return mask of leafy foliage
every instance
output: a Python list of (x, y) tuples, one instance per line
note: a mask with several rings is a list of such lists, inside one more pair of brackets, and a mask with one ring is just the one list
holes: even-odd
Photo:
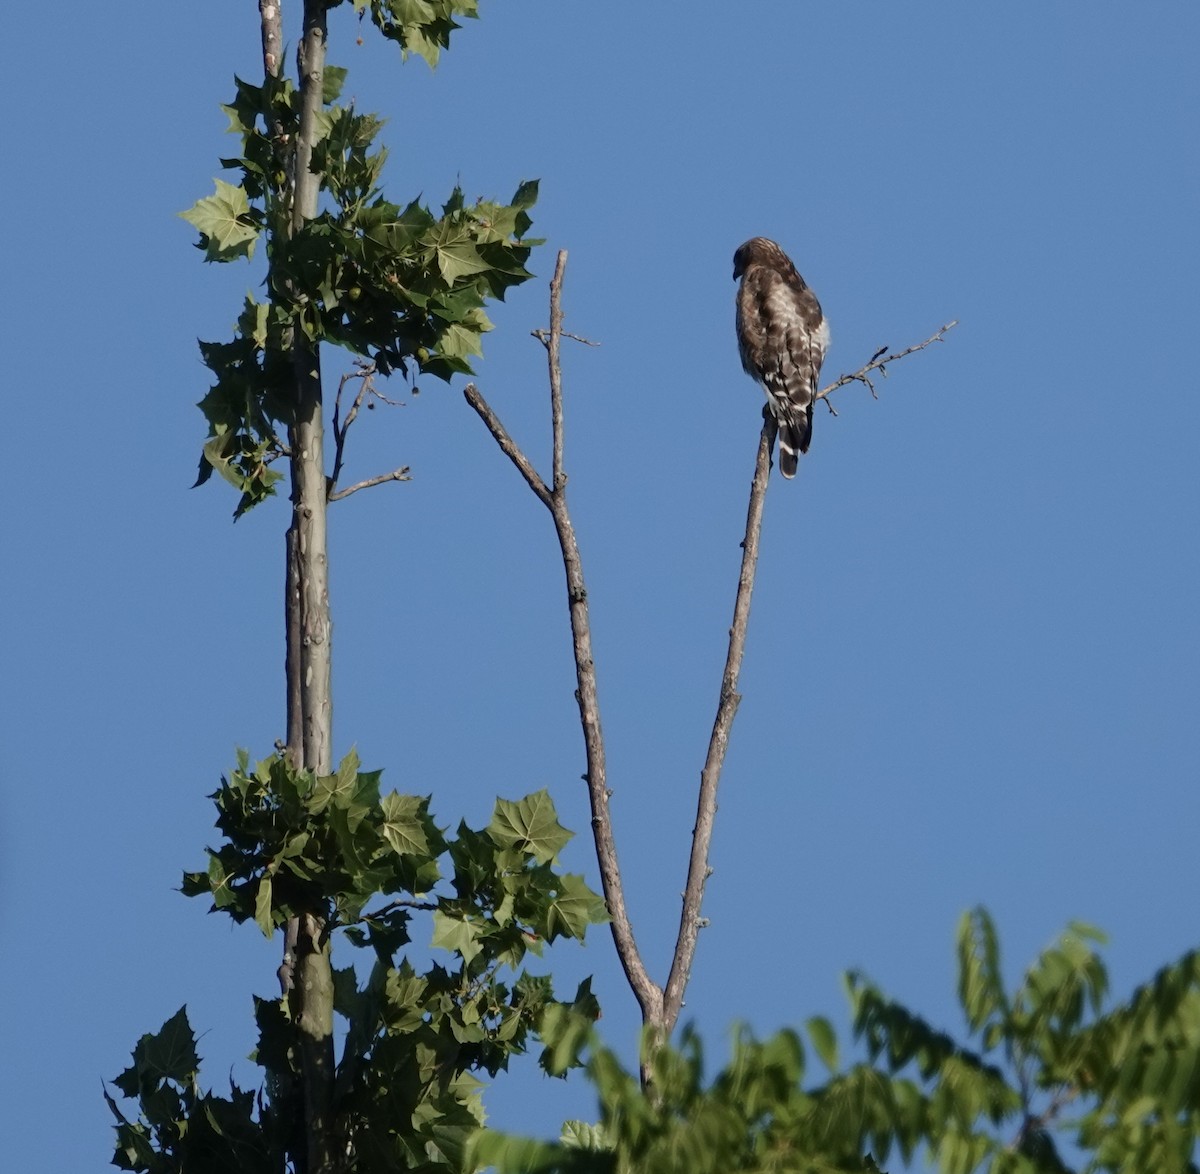
[[(569, 838), (544, 790), (514, 803), (499, 799), (489, 827), (475, 831), (463, 824), (448, 838), (429, 815), (428, 798), (379, 793), (379, 772), (361, 772), (353, 752), (327, 777), (296, 769), (279, 753), (252, 766), (245, 753), (214, 795), (223, 844), (209, 851), (208, 870), (184, 874), (184, 894), (211, 896), (214, 908), (239, 922), (254, 921), (268, 936), (296, 912), (318, 910), (329, 927), (372, 958), (363, 986), (351, 966), (334, 971), (334, 1007), (348, 1025), (334, 1085), (339, 1151), (352, 1155), (354, 1171), (463, 1167), (466, 1141), (482, 1121), (477, 1072), (495, 1075), (536, 1036), (544, 1043), (540, 1061), (547, 1072), (560, 1076), (576, 1064), (599, 1009), (586, 980), (569, 1002), (556, 999), (550, 979), (522, 969), (523, 962), (557, 937), (583, 938), (589, 925), (605, 920), (603, 901), (578, 878), (555, 871), (556, 854)], [(255, 1095), (232, 1086), (228, 1098), (201, 1091), (194, 1037), (183, 1010), (136, 1046), (132, 1066), (113, 1082), (121, 1095), (137, 1101), (141, 1112), (132, 1121), (109, 1099), (118, 1123), (117, 1166), (135, 1170), (284, 1170), (297, 1114), (289, 1108), (301, 1075), (286, 1001), (255, 1000), (259, 1042), (253, 1056), (264, 1071), (264, 1091)], [(420, 971), (401, 950), (410, 943), (413, 919), (423, 916), (430, 922), (429, 945), (452, 959)], [(379, 895), (388, 899), (369, 912), (366, 906)]]
[[(945, 1174), (1064, 1174), (1066, 1147), (1084, 1156), (1087, 1172), (1195, 1174), (1200, 1121), (1200, 954), (1191, 952), (1115, 1008), (1104, 1010), (1108, 978), (1089, 926), (1075, 925), (1035, 961), (1014, 993), (1004, 988), (996, 928), (982, 909), (965, 916), (958, 935), (958, 989), (969, 1036), (965, 1045), (889, 999), (860, 973), (846, 976), (857, 1035), (868, 1059), (844, 1069), (835, 1033), (824, 1017), (768, 1039), (738, 1033), (729, 1064), (708, 1082), (698, 1035), (686, 1030), (676, 1047), (655, 1045), (649, 1089), (592, 1035), (600, 1009), (586, 981), (567, 1002), (524, 964), (559, 937), (578, 938), (605, 917), (604, 904), (580, 877), (557, 872), (557, 856), (569, 838), (546, 791), (496, 805), (488, 827), (448, 832), (433, 821), (427, 797), (379, 793), (379, 772), (362, 772), (353, 753), (329, 776), (298, 770), (279, 753), (253, 765), (245, 753), (214, 795), (223, 839), (203, 871), (184, 874), (183, 891), (269, 936), (300, 914), (359, 953), (360, 963), (332, 971), (333, 1007), (345, 1022), (329, 1112), (304, 1102), (304, 1027), (285, 998), (253, 1000), (262, 1088), (218, 1094), (201, 1086), (195, 1036), (184, 1008), (139, 1042), (113, 1088), (138, 1109), (131, 1117), (105, 1092), (118, 1126), (114, 1165), (131, 1171), (274, 1174), (305, 1168), (305, 1112), (335, 1136), (336, 1167), (347, 1172), (496, 1170), (628, 1174), (863, 1173), (892, 1158), (930, 1157)], [(486, 303), (526, 279), (536, 181), (522, 182), (508, 204), (467, 200), (458, 186), (437, 214), (415, 199), (402, 207), (382, 196), (381, 119), (338, 103), (345, 72), (327, 65), (312, 157), (322, 194), (314, 219), (294, 219), (300, 95), (288, 79), (269, 77), (259, 87), (240, 80), (226, 112), (241, 152), (220, 162), (234, 175), (184, 213), (208, 262), (266, 257), (264, 295), (246, 297), (232, 340), (199, 344), (215, 381), (200, 405), (209, 424), (197, 484), (218, 472), (240, 492), (239, 515), (274, 492), (296, 404), (297, 358), (333, 342), (383, 374), (467, 374), (488, 329)], [(478, 1074), (494, 1076), (536, 1039), (545, 1071), (562, 1076), (584, 1056), (599, 1099), (598, 1123), (568, 1122), (554, 1144), (484, 1130)], [(461, 18), (477, 16), (477, 0), (351, 0), (352, 8), (408, 53), (435, 65)], [(808, 1081), (806, 1045), (821, 1061), (820, 1079)]]
[(626, 1070), (612, 1052), (598, 1046), (587, 1066), (601, 1103), (599, 1125), (568, 1122), (558, 1143), (541, 1143), (484, 1130), (471, 1143), (476, 1166), (491, 1165), (503, 1174), (724, 1174), (735, 1171), (775, 1171), (779, 1174), (859, 1174), (879, 1170), (870, 1156), (860, 1156), (858, 1124), (843, 1112), (843, 1101), (826, 1089), (804, 1092), (805, 1050), (800, 1035), (785, 1030), (762, 1042), (743, 1030), (734, 1037), (732, 1061), (707, 1086), (704, 1079), (702, 1049), (698, 1036), (686, 1028), (679, 1046), (661, 1048), (654, 1053), (654, 1084), (650, 1094), (643, 1091), (636, 1075)]
[(460, 27), (454, 20), (455, 16), (478, 17), (478, 0), (352, 0), (355, 10), (361, 15), (369, 12), (372, 20), (385, 36), (399, 44), (404, 54), (415, 53), (424, 58), (431, 67), (436, 66), (442, 49), (448, 46), (451, 32)]
[(472, 1142), (474, 1159), (507, 1174), (724, 1174), (727, 1170), (795, 1174), (873, 1171), (896, 1158), (907, 1163), (925, 1154), (943, 1174), (1068, 1174), (1073, 1170), (1127, 1174), (1195, 1174), (1200, 1121), (1200, 954), (1190, 953), (1158, 974), (1123, 1005), (1103, 1012), (1107, 972), (1090, 944), (1100, 939), (1096, 930), (1078, 923), (1038, 957), (1013, 994), (1003, 988), (996, 928), (979, 908), (964, 916), (958, 935), (959, 993), (973, 1046), (965, 1046), (885, 996), (858, 973), (847, 976), (856, 1036), (867, 1048), (868, 1061), (840, 1070), (833, 1030), (823, 1018), (808, 1020), (808, 1037), (830, 1076), (805, 1088), (806, 1060), (802, 1037), (786, 1030), (761, 1043), (743, 1031), (735, 1037), (730, 1065), (705, 1084), (699, 1039), (685, 1031), (679, 1049), (666, 1048), (653, 1056), (654, 1083), (648, 1093), (611, 1053), (597, 1046), (587, 1067), (599, 1098), (599, 1124), (567, 1123), (558, 1142), (546, 1143), (482, 1130)]
[[(1192, 952), (1162, 970), (1123, 1005), (1103, 1012), (1108, 972), (1091, 945), (1103, 939), (1096, 929), (1076, 922), (1031, 965), (1011, 996), (1003, 988), (996, 928), (985, 911), (977, 909), (963, 916), (958, 935), (959, 995), (974, 1048), (961, 1046), (907, 1009), (891, 1001), (859, 973), (847, 976), (857, 1035), (866, 1042), (871, 1060), (885, 1066), (895, 1104), (907, 1106), (889, 1125), (893, 1139), (906, 1154), (922, 1143), (946, 1174), (984, 1170), (999, 1174), (1055, 1174), (1072, 1169), (1061, 1154), (1071, 1149), (1088, 1155), (1082, 1170), (1128, 1173), (1195, 1174), (1200, 1131), (1200, 954)], [(913, 1071), (916, 1082), (896, 1077), (901, 1071)]]
[[(493, 328), (484, 305), (531, 276), (525, 265), (536, 240), (525, 239), (538, 190), (537, 181), (522, 182), (508, 204), (480, 200), (470, 205), (456, 186), (438, 216), (416, 199), (403, 207), (384, 199), (379, 185), (387, 151), (374, 145), (383, 121), (336, 102), (345, 72), (329, 66), (312, 165), (320, 175), (324, 197), (321, 213), (297, 228), (292, 225), (293, 150), (299, 127), (299, 95), (288, 79), (267, 78), (259, 87), (238, 79), (236, 97), (224, 108), (242, 152), (220, 162), (240, 176), (236, 185), (216, 179), (216, 190), (182, 215), (200, 231), (199, 246), (211, 262), (250, 258), (260, 237), (265, 237), (268, 265), (265, 300), (247, 298), (232, 342), (201, 342), (201, 354), (216, 380), (200, 404), (210, 428), (196, 484), (204, 483), (215, 469), (241, 492), (237, 516), (269, 496), (279, 478), (268, 466), (287, 450), (281, 436), (291, 421), (294, 398), (293, 344), (299, 336), (311, 343), (332, 342), (373, 363), (382, 374), (451, 376), (471, 373), (470, 358), (481, 354), (481, 336)], [(474, 15), (474, 5), (395, 0), (372, 4), (372, 15), (411, 48), (422, 35), (434, 38), (453, 13)]]

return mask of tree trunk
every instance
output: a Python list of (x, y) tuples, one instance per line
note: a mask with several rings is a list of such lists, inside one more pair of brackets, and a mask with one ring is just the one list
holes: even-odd
[[(332, 773), (331, 624), (329, 600), (322, 386), (318, 345), (307, 338), (297, 315), (292, 346), (297, 410), (290, 431), (293, 516), (287, 539), (286, 592), (288, 752), (297, 765), (316, 774)], [(336, 1168), (332, 1098), (334, 1073), (332, 968), (324, 909), (306, 910), (287, 931), (294, 967), (288, 1000), (297, 1031), (303, 1078), (307, 1174), (330, 1174)], [(305, 0), (303, 34), (297, 53), (301, 109), (294, 164), (292, 231), (298, 231), (317, 214), (320, 179), (311, 169), (318, 114), (322, 107), (326, 36), (326, 0)]]

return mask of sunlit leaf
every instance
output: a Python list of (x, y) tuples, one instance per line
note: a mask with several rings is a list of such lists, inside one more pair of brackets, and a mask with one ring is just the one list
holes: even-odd
[(199, 200), (192, 207), (180, 215), (201, 233), (201, 245), (208, 261), (229, 261), (242, 257), (249, 258), (253, 253), (260, 229), (253, 217), (246, 191), (241, 187), (216, 178), (214, 194)]

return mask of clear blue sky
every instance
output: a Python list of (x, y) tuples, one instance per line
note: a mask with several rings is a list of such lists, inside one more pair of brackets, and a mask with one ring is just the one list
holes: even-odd
[[(688, 1006), (718, 1062), (735, 1019), (765, 1032), (821, 1012), (844, 1022), (839, 973), (861, 965), (897, 996), (954, 1030), (951, 936), (959, 913), (981, 901), (995, 913), (1012, 975), (1072, 917), (1104, 926), (1118, 995), (1197, 942), (1200, 685), (1197, 319), (1200, 9), (1193, 3), (1056, 5), (577, 4), (487, 0), (435, 73), (356, 32), (348, 12), (334, 13), (330, 59), (351, 68), (348, 93), (389, 117), (389, 196), (440, 202), (459, 177), (470, 194), (507, 197), (522, 178), (540, 177), (538, 276), (499, 307), (478, 382), (512, 431), (545, 466), (548, 436), (542, 353), (527, 331), (542, 324), (554, 248), (568, 247), (567, 326), (604, 344), (568, 350), (568, 473), (591, 594), (617, 831), (639, 940), (661, 980), (673, 938), (699, 771), (718, 690), (762, 395), (739, 369), (732, 327), (732, 250), (755, 233), (780, 240), (820, 296), (832, 325), (831, 376), (961, 319), (945, 345), (897, 366), (878, 403), (851, 387), (823, 414), (797, 480), (771, 484), (740, 711), (722, 789), (707, 916)], [(204, 266), (178, 213), (212, 188), (234, 74), (260, 76), (254, 0), (109, 8), (70, 0), (53, 11), (21, 4), (10, 13), (4, 233), (6, 430), (4, 784), (0, 805), (4, 1039), (0, 1052), (0, 1110), (12, 1169), (101, 1170), (111, 1149), (100, 1081), (120, 1072), (135, 1041), (187, 1002), (215, 1085), (252, 1047), (250, 993), (273, 994), (278, 949), (172, 891), (213, 839), (209, 794), (241, 744), (263, 755), (282, 732), (281, 501), (230, 525), (234, 494), (219, 483), (192, 492), (207, 382), (194, 339), (226, 337), (256, 269)], [(420, 397), (359, 427), (352, 476), (411, 464), (415, 480), (357, 495), (333, 509), (336, 738), (397, 789), (433, 793), (441, 822), (486, 821), (493, 799), (549, 786), (569, 827), (588, 828), (562, 584), (550, 522), (454, 389), (425, 380)], [(498, 1124), (548, 1133), (591, 1105), (584, 1083), (549, 1084), (528, 1063), (489, 1101)], [(605, 933), (550, 958), (565, 987), (594, 972), (610, 1041), (629, 1051), (636, 1018)], [(596, 879), (585, 835), (563, 861)], [(284, 0), (293, 40), (298, 0)]]

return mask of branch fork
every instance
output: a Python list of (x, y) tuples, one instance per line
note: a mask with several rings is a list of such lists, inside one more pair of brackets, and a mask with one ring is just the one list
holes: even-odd
[[(368, 478), (343, 489), (336, 489), (343, 465), (347, 434), (364, 404), (371, 409), (376, 399), (390, 406), (403, 406), (402, 402), (389, 399), (375, 387), (374, 378), (377, 373), (377, 364), (356, 358), (354, 371), (344, 374), (339, 381), (332, 417), (332, 429), (335, 441), (335, 454), (332, 474), (327, 480), (327, 502), (341, 500), (357, 491), (393, 481), (411, 481), (410, 467), (403, 466), (387, 473)], [(359, 388), (343, 422), (341, 416), (344, 391), (348, 382), (355, 379), (359, 380)]]

